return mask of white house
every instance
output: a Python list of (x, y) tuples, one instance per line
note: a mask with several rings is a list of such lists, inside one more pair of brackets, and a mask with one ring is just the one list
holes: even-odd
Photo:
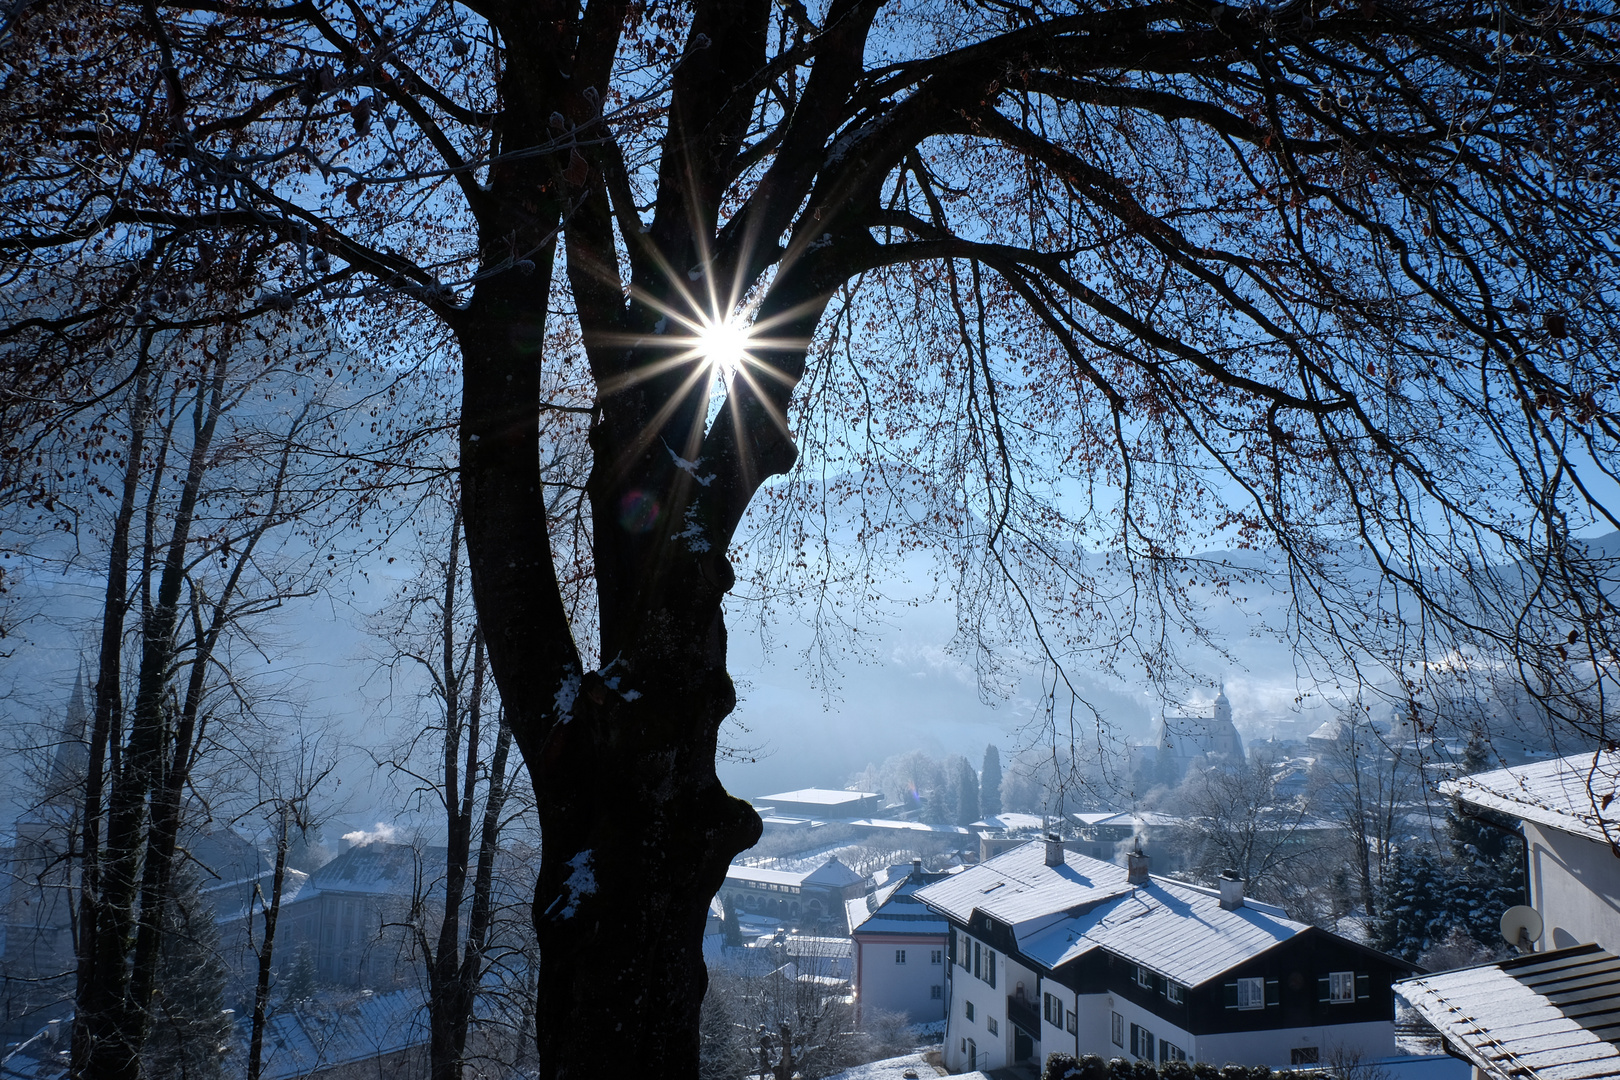
[(1370, 1059), (1389, 1056), (1395, 1050), (1393, 981), (1412, 966), (1314, 927), (1291, 921), (1278, 908), (1246, 900), (1235, 876), (1214, 891), (1152, 876), (1145, 856), (1133, 854), (1126, 868), (1065, 850), (1059, 840), (1030, 843), (919, 891), (916, 897), (949, 922), (945, 1064), (956, 1071), (1041, 1062), (1049, 1052), (1133, 1057), (1145, 1061), (1195, 1060), (1288, 1066), (1317, 1063), (1339, 1048)]
[(945, 958), (949, 928), (944, 918), (921, 903), (915, 896), (918, 890), (948, 877), (943, 873), (925, 873), (916, 859), (909, 869), (894, 875), (874, 892), (848, 901), (846, 907), (855, 957), (857, 1025), (875, 1010), (905, 1014), (913, 1025), (944, 1020)]
[(1443, 783), (1440, 789), (1464, 804), (1518, 818), (1525, 841), (1530, 905), (1538, 915), (1539, 933), (1527, 927), (1519, 945), (1528, 954), (1505, 962), (1419, 977), (1397, 984), (1396, 991), (1438, 1028), (1452, 1053), (1472, 1063), (1475, 1080), (1517, 1080), (1540, 1077), (1579, 1080), (1620, 1075), (1620, 957), (1620, 848), (1620, 803), (1610, 803), (1620, 785), (1620, 755), (1605, 751), (1496, 770)]

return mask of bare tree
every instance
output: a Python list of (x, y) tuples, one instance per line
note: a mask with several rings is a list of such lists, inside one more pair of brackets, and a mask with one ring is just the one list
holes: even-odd
[[(441, 817), (446, 837), (444, 874), (416, 898), (412, 924), (427, 980), (430, 1038), (429, 1057), (433, 1080), (460, 1080), (469, 1055), (468, 1034), (496, 954), (511, 950), (511, 943), (492, 940), (501, 903), (494, 880), (504, 828), (533, 805), (516, 769), (511, 730), (505, 724), (488, 675), (485, 647), (468, 594), (460, 512), (453, 495), (445, 509), (450, 522), (437, 551), (423, 551), (422, 575), (405, 586), (376, 626), (391, 652), (384, 661), (407, 678), (423, 679), (433, 715), (393, 767), (413, 780), (416, 795), (430, 803), (435, 817)], [(430, 764), (417, 752), (424, 739), (436, 743)], [(437, 539), (439, 534), (430, 528), (422, 530)]]

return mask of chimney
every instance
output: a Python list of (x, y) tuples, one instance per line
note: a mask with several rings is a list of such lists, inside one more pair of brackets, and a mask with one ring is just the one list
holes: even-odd
[(1226, 910), (1235, 910), (1244, 906), (1244, 880), (1232, 869), (1224, 869), (1219, 878), (1220, 892), (1220, 907)]
[(1064, 849), (1062, 839), (1055, 833), (1047, 833), (1045, 840), (1045, 865), (1052, 867), (1065, 865)]
[(1150, 867), (1150, 858), (1144, 854), (1139, 839), (1133, 850), (1127, 854), (1127, 879), (1129, 883), (1137, 885), (1145, 885), (1149, 883)]
[(922, 873), (922, 860), (919, 858), (914, 858), (912, 862), (912, 874), (919, 877)]

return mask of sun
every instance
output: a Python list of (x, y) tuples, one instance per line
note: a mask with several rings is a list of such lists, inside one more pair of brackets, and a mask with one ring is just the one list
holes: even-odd
[(696, 350), (707, 365), (727, 382), (739, 372), (749, 358), (748, 353), (751, 336), (750, 328), (729, 318), (703, 321), (696, 334)]

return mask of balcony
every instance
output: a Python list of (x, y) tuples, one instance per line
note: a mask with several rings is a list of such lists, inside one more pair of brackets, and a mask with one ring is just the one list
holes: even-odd
[(1009, 996), (1007, 1000), (1007, 1017), (1010, 1022), (1021, 1028), (1033, 1037), (1039, 1038), (1041, 1031), (1041, 1018), (1034, 1002), (1024, 998)]

